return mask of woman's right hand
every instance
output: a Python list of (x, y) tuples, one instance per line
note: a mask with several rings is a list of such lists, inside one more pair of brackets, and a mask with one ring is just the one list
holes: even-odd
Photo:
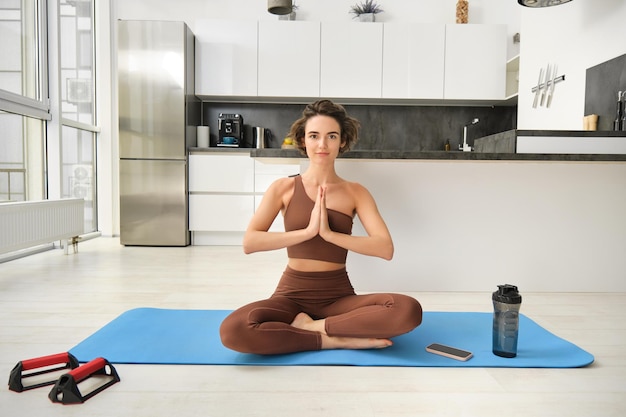
[(324, 191), (321, 185), (318, 189), (314, 206), (311, 212), (310, 219), (309, 223), (306, 229), (308, 235), (312, 238), (319, 234), (321, 222), (322, 205), (323, 193)]

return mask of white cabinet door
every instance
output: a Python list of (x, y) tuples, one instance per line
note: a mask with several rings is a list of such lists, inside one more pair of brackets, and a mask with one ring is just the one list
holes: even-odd
[(253, 195), (219, 195), (191, 194), (189, 197), (189, 227), (191, 232), (244, 232), (255, 210), (255, 203)]
[(362, 23), (322, 22), (321, 29), (321, 72), (320, 97), (370, 98), (380, 98), (382, 94), (382, 59), (383, 23)]
[(247, 152), (216, 152), (214, 153), (193, 154), (189, 156), (189, 226), (192, 232), (244, 232), (255, 210), (254, 189), (254, 161)]
[(216, 20), (209, 19), (196, 20), (196, 28), (194, 32), (196, 38), (195, 55), (195, 95), (236, 96), (257, 96), (257, 21)]
[(273, 182), (281, 178), (296, 175), (300, 173), (300, 165), (297, 163), (282, 163), (266, 162), (255, 160), (255, 184), (254, 188), (256, 193), (264, 193)]
[(250, 193), (254, 192), (254, 160), (246, 153), (232, 154), (215, 152), (215, 154), (189, 155), (189, 192), (199, 192)]
[(443, 99), (444, 71), (445, 24), (432, 24), (384, 23), (382, 98), (438, 99)]
[[(255, 212), (258, 207), (262, 199), (265, 192), (272, 183), (278, 179), (298, 174), (300, 173), (300, 163), (282, 163), (266, 162), (255, 160)], [(284, 222), (282, 214), (279, 213), (269, 230), (272, 231), (284, 231)]]
[(506, 25), (450, 24), (446, 26), (445, 67), (444, 99), (504, 100), (505, 96), (506, 76)]
[(320, 23), (303, 21), (259, 21), (258, 96), (288, 97), (319, 97), (320, 73), (319, 61), (320, 57)]

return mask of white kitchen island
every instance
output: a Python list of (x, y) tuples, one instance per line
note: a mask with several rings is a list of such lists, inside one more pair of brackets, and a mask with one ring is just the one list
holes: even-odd
[[(391, 263), (350, 253), (348, 267), (355, 286), (363, 291), (393, 290), (402, 291), (494, 291), (497, 284), (509, 283), (518, 285), (521, 291), (587, 292), (626, 291), (626, 162), (485, 161), (391, 160), (345, 160), (338, 163), (339, 175), (358, 181), (367, 186), (375, 197), (394, 239), (395, 255)], [(354, 233), (362, 233), (360, 227), (355, 227)]]
[[(486, 154), (436, 153), (410, 154), (362, 151), (338, 159), (337, 168), (341, 177), (364, 184), (374, 196), (394, 238), (395, 255), (391, 262), (352, 253), (348, 256), (348, 271), (357, 291), (494, 291), (498, 284), (508, 283), (518, 285), (521, 291), (574, 292), (626, 291), (626, 159), (622, 156), (599, 156), (579, 155), (571, 157), (554, 155), (546, 156), (512, 155), (508, 158)], [(302, 171), (309, 161), (292, 151), (252, 150), (256, 166), (279, 166), (290, 174)], [(353, 234), (364, 234), (357, 217)]]

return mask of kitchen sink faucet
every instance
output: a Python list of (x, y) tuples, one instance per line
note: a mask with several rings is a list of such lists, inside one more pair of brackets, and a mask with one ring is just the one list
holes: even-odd
[(479, 118), (474, 118), (473, 120), (464, 125), (463, 130), (463, 145), (459, 144), (459, 150), (462, 151), (466, 152), (470, 152), (474, 149), (473, 148), (467, 144), (467, 127), (475, 124), (479, 122)]

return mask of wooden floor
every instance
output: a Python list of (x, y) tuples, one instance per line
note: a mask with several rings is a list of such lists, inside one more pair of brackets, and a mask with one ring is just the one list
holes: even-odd
[[(605, 417), (626, 415), (626, 294), (557, 293), (524, 293), (522, 312), (556, 334), (575, 343), (597, 357), (593, 365), (580, 369), (520, 369), (327, 367), (321, 366), (301, 367), (188, 366), (115, 365), (122, 381), (80, 405), (68, 406), (53, 403), (48, 399), (49, 387), (18, 393), (0, 389), (0, 413), (4, 416), (104, 416), (127, 417), (150, 416), (202, 417), (255, 416), (359, 416), (558, 416)], [(0, 264), (0, 375), (8, 380), (10, 370), (21, 360), (66, 351), (126, 310), (139, 307), (206, 309), (231, 309), (270, 294), (284, 266), (283, 252), (244, 255), (239, 247), (146, 248), (121, 246), (116, 238), (98, 238), (79, 244), (79, 254), (63, 255), (62, 250), (55, 250)], [(419, 299), (426, 311), (491, 311), (490, 293), (408, 293)]]

